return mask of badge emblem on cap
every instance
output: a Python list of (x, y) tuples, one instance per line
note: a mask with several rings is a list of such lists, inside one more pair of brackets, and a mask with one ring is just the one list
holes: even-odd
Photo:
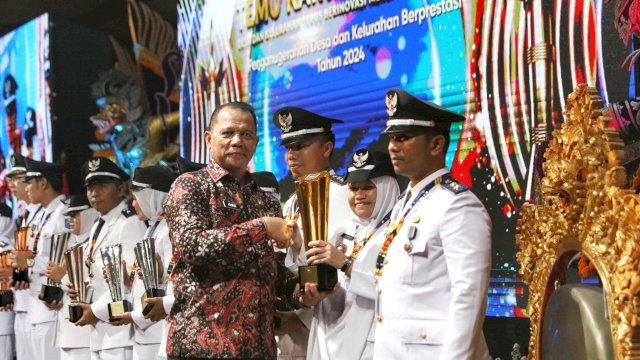
[(96, 171), (100, 165), (100, 159), (96, 159), (92, 160), (89, 160), (88, 165), (88, 169), (91, 171)]
[(359, 168), (365, 165), (366, 162), (369, 156), (369, 155), (368, 151), (366, 151), (362, 153), (355, 153), (353, 156), (353, 163), (354, 167)]
[(290, 113), (285, 116), (281, 114), (278, 115), (279, 123), (281, 128), (283, 132), (287, 132), (291, 130), (292, 126), (292, 116)]
[(386, 97), (385, 102), (386, 102), (387, 112), (388, 116), (394, 116), (397, 110), (398, 95), (394, 92), (390, 92)]

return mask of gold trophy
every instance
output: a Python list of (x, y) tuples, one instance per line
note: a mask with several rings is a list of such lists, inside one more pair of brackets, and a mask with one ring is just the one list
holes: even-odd
[(141, 297), (141, 304), (143, 308), (143, 315), (147, 315), (153, 308), (153, 304), (146, 303), (147, 298), (157, 297), (161, 297), (165, 296), (165, 291), (160, 288), (161, 284), (158, 278), (158, 264), (156, 260), (155, 242), (155, 238), (147, 238), (136, 244), (134, 251), (138, 265), (142, 274), (142, 278), (144, 285), (145, 291)]
[[(27, 226), (16, 230), (14, 234), (15, 246), (15, 251), (25, 252), (29, 251), (29, 241), (31, 228)], [(14, 283), (19, 282), (29, 282), (29, 274), (28, 269), (15, 269), (13, 275), (13, 279)]]
[[(63, 233), (54, 234), (51, 238), (51, 247), (49, 257), (49, 261), (55, 263), (58, 267), (63, 265), (65, 251), (67, 250), (68, 242), (72, 232), (65, 232)], [(42, 284), (39, 299), (48, 303), (52, 303), (54, 301), (61, 301), (64, 293), (60, 283), (54, 283), (51, 279), (47, 279), (47, 284)]]
[[(299, 207), (300, 216), (302, 221), (302, 227), (305, 249), (309, 251), (309, 241), (318, 240), (328, 241), (328, 221), (330, 174), (326, 171), (322, 172), (308, 175), (304, 179), (296, 180), (295, 184)], [(305, 283), (316, 283), (319, 290), (332, 290), (337, 282), (337, 269), (327, 264), (314, 265), (300, 266), (299, 273), (301, 289), (304, 289)]]
[[(13, 293), (11, 287), (10, 280), (0, 283), (0, 307), (3, 307), (7, 305), (13, 304)], [(10, 257), (11, 257), (11, 251), (7, 251), (0, 254), (0, 268), (7, 269), (11, 269), (12, 265)]]
[(106, 280), (109, 290), (111, 296), (112, 302), (108, 304), (109, 319), (112, 320), (115, 315), (121, 315), (132, 310), (131, 304), (128, 300), (124, 299), (123, 291), (122, 264), (122, 248), (120, 244), (101, 249), (101, 254), (106, 275)]
[[(68, 276), (71, 284), (78, 294), (78, 302), (83, 303), (90, 303), (91, 299), (88, 298), (89, 292), (84, 279), (84, 249), (80, 243), (72, 248), (65, 252), (65, 262)], [(83, 313), (82, 307), (78, 306), (69, 305), (69, 320), (71, 323), (75, 323), (82, 317)]]

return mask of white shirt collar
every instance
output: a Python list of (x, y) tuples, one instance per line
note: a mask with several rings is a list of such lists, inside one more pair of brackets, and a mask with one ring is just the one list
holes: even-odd
[(110, 211), (106, 214), (100, 217), (105, 221), (106, 224), (109, 224), (114, 221), (120, 216), (122, 212), (126, 207), (125, 203), (121, 202)]
[(60, 194), (49, 203), (44, 209), (44, 214), (48, 214), (55, 210), (58, 206), (63, 205), (64, 205), (63, 201), (66, 199), (66, 195)]

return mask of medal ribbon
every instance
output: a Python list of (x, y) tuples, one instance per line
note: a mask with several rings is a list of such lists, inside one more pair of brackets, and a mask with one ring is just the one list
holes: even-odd
[(384, 267), (388, 248), (401, 228), (407, 216), (415, 205), (419, 202), (422, 197), (427, 196), (430, 190), (436, 185), (449, 178), (451, 174), (445, 174), (444, 176), (438, 177), (421, 189), (412, 202), (398, 221), (396, 221), (398, 215), (402, 208), (398, 208), (393, 217), (393, 220), (387, 229), (388, 234), (383, 245), (380, 250), (376, 262), (375, 276), (381, 276), (383, 267)]
[(392, 214), (392, 210), (390, 210), (376, 225), (371, 231), (367, 232), (366, 237), (360, 242), (355, 245), (353, 250), (350, 256), (352, 260), (355, 260), (359, 252), (366, 244), (377, 231), (381, 227), (388, 222)]

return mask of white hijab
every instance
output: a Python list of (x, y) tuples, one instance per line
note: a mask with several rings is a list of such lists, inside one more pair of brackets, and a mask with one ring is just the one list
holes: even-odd
[(156, 221), (159, 216), (163, 214), (163, 204), (168, 195), (168, 193), (148, 188), (147, 188), (134, 192), (134, 196), (144, 215), (150, 219), (148, 220), (152, 222)]
[(95, 222), (101, 215), (96, 210), (92, 208), (87, 209), (83, 210), (79, 213), (80, 219), (80, 235), (77, 236), (82, 239), (79, 241), (83, 241), (89, 233), (92, 227)]
[(399, 186), (397, 180), (391, 176), (380, 176), (369, 180), (376, 186), (376, 201), (371, 217), (367, 219), (361, 218), (356, 215), (350, 207), (349, 210), (351, 218), (339, 225), (346, 230), (354, 227), (354, 225), (358, 225), (356, 234), (351, 234), (352, 236), (356, 236), (366, 230), (372, 229), (394, 206), (400, 196)]

